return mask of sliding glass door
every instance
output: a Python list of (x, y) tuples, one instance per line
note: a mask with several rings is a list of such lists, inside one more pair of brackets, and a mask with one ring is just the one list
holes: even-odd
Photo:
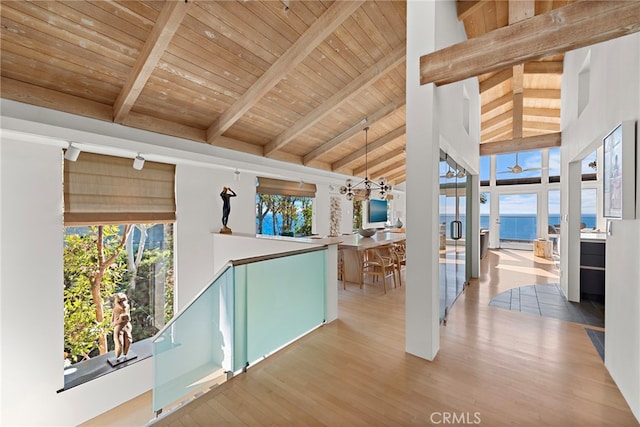
[(445, 153), (441, 151), (440, 166), (440, 192), (439, 201), (440, 223), (440, 266), (439, 270), (440, 296), (440, 320), (445, 322), (447, 313), (461, 292), (467, 279), (466, 274), (466, 250), (467, 240), (465, 236), (466, 231), (467, 189), (468, 182), (465, 170)]

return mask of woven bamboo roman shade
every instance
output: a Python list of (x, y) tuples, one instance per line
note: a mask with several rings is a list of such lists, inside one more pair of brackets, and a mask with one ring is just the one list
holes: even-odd
[(175, 222), (175, 165), (145, 161), (143, 170), (132, 169), (132, 159), (83, 152), (76, 162), (64, 161), (64, 222), (66, 226), (107, 224)]
[(281, 180), (272, 178), (258, 177), (258, 185), (256, 191), (263, 194), (280, 195), (304, 197), (315, 197), (317, 188), (315, 184), (300, 182)]

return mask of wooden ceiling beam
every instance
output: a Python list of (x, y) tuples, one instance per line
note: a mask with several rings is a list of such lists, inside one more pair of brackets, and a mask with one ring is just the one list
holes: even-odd
[(420, 57), (421, 84), (435, 83), (437, 85), (447, 84), (505, 68), (591, 45), (640, 31), (640, 2), (630, 1), (578, 1), (573, 3), (496, 30)]
[(281, 55), (267, 71), (225, 111), (217, 119), (207, 130), (207, 142), (215, 144), (215, 140), (225, 132), (241, 117), (258, 102), (292, 70), (300, 63), (321, 43), (361, 6), (364, 0), (356, 0), (345, 2), (334, 2), (296, 41), (285, 53)]
[(480, 144), (480, 156), (528, 151), (554, 147), (559, 147), (561, 144), (561, 133), (561, 132), (532, 137), (527, 137), (484, 143)]
[[(405, 154), (404, 148), (400, 149), (397, 149), (386, 153), (371, 160), (369, 160), (368, 164), (369, 170), (374, 169), (383, 163), (394, 159)], [(353, 174), (357, 176), (363, 173), (367, 170), (363, 165), (359, 167), (354, 169)], [(370, 177), (375, 176), (379, 176), (379, 174), (373, 172)]]
[(361, 158), (371, 153), (397, 138), (405, 134), (406, 134), (406, 125), (403, 125), (386, 134), (380, 138), (357, 150), (332, 164), (332, 170), (342, 169)]
[(485, 115), (485, 114), (494, 110), (508, 103), (512, 102), (512, 93), (508, 93), (487, 103), (481, 106), (481, 115)]
[(505, 82), (513, 77), (513, 72), (511, 68), (507, 69), (501, 70), (485, 80), (479, 83), (479, 88), (480, 94), (496, 86)]
[(552, 132), (558, 132), (560, 127), (560, 122), (536, 121), (529, 120), (524, 122), (523, 123), (523, 128), (530, 130), (540, 130)]
[(406, 158), (403, 157), (402, 159), (391, 164), (381, 169), (371, 173), (372, 179), (377, 179), (381, 177), (393, 174), (398, 171), (402, 171), (403, 173), (406, 166)]
[(364, 119), (360, 123), (341, 133), (312, 151), (303, 157), (303, 162), (305, 165), (338, 147), (350, 138), (359, 132), (361, 132), (364, 128), (384, 119), (394, 113), (406, 104), (406, 97), (399, 98)]
[(512, 127), (511, 120), (502, 127), (491, 131), (485, 132), (481, 132), (481, 141), (489, 141), (499, 137), (500, 139), (504, 139), (506, 137), (512, 137)]
[[(512, 68), (513, 75), (512, 84), (513, 101), (512, 114), (512, 126), (513, 138), (521, 138), (523, 135), (523, 107), (524, 64), (515, 64)], [(535, 0), (509, 0), (509, 24), (512, 25), (530, 18), (535, 15)]]
[(457, 16), (459, 21), (462, 22), (467, 18), (472, 15), (484, 6), (489, 0), (456, 0)]
[(391, 53), (387, 55), (377, 63), (370, 67), (359, 76), (333, 95), (310, 113), (280, 134), (265, 146), (264, 156), (269, 157), (276, 151), (281, 149), (294, 139), (333, 111), (337, 108), (350, 100), (384, 76), (387, 72), (401, 64), (406, 59), (406, 48), (404, 43), (399, 46)]
[(392, 185), (396, 185), (398, 184), (406, 181), (406, 171), (403, 171), (396, 173), (387, 177), (388, 183), (389, 181)]
[(482, 131), (488, 130), (502, 124), (506, 122), (510, 122), (513, 117), (513, 113), (511, 109), (490, 119), (486, 120), (482, 120), (481, 127)]
[(27, 83), (6, 77), (2, 77), (0, 81), (1, 93), (2, 98), (14, 100), (20, 102), (69, 113), (101, 120), (108, 121), (112, 121), (112, 109), (109, 105), (81, 98), (77, 96), (64, 93)]
[(146, 41), (137, 59), (129, 76), (113, 106), (113, 121), (121, 124), (135, 103), (169, 44), (188, 10), (188, 3), (179, 1), (166, 1), (155, 24)]
[(524, 98), (539, 99), (544, 99), (559, 100), (561, 95), (561, 89), (531, 89), (525, 88), (523, 92)]
[(524, 64), (524, 74), (554, 74), (559, 75), (563, 73), (563, 61), (535, 61)]
[(560, 110), (551, 108), (537, 108), (525, 107), (522, 113), (526, 116), (533, 116), (551, 118), (560, 118)]

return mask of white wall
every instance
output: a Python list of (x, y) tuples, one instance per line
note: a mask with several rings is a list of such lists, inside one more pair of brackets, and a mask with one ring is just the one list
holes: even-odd
[[(571, 196), (580, 190), (580, 179), (573, 162), (586, 154), (620, 121), (640, 119), (640, 34), (636, 34), (567, 53), (565, 57), (562, 92), (562, 192), (561, 209), (565, 219), (561, 228), (561, 285), (571, 299), (579, 298), (579, 257), (575, 248), (579, 248), (579, 206)], [(614, 221), (612, 235), (606, 239), (605, 365), (637, 418), (640, 420), (640, 313), (640, 244), (640, 198), (637, 198), (636, 220)], [(578, 117), (578, 73), (590, 54), (590, 92), (589, 103)], [(640, 166), (640, 154), (635, 162)]]
[(134, 369), (121, 370), (85, 385), (60, 393), (55, 392), (63, 387), (63, 281), (62, 247), (63, 243), (62, 200), (62, 153), (59, 147), (13, 141), (3, 137), (1, 141), (2, 161), (1, 167), (2, 235), (0, 274), (0, 322), (2, 341), (0, 368), (2, 395), (0, 415), (0, 425), (75, 425), (111, 407), (137, 396), (149, 388), (151, 373), (150, 359), (136, 364)]
[[(470, 172), (477, 174), (479, 170), (479, 99), (477, 83), (473, 79), (437, 88), (432, 84), (420, 86), (419, 61), (421, 56), (465, 39), (464, 29), (457, 19), (455, 2), (429, 2), (407, 1), (407, 58), (406, 62), (407, 126), (407, 168), (406, 201), (407, 247), (406, 294), (406, 351), (429, 360), (434, 358), (439, 348), (439, 277), (438, 272), (439, 252), (438, 248), (439, 220), (438, 200), (439, 188), (438, 170), (440, 145)], [(464, 128), (462, 116), (465, 84), (470, 97), (470, 131), (468, 135)]]
[(224, 186), (230, 186), (238, 196), (231, 199), (231, 209), (228, 225), (234, 233), (251, 233), (255, 235), (255, 175), (241, 172), (239, 181), (234, 181), (232, 171), (178, 164), (176, 168), (176, 207), (177, 212), (175, 249), (176, 257), (176, 271), (180, 279), (177, 283), (179, 290), (175, 305), (179, 310), (192, 300), (206, 284), (210, 283), (220, 266), (214, 265), (214, 256), (213, 233), (218, 233), (222, 225), (222, 200), (219, 194)]
[[(62, 148), (71, 140), (78, 143), (84, 150), (126, 157), (141, 151), (148, 160), (176, 163), (177, 220), (174, 239), (176, 251), (176, 302), (180, 307), (189, 302), (215, 273), (213, 233), (221, 228), (222, 205), (219, 194), (225, 184), (231, 186), (239, 196), (233, 199), (229, 225), (235, 233), (255, 233), (255, 175), (261, 175), (304, 180), (326, 188), (330, 182), (337, 184), (344, 182), (344, 176), (233, 152), (208, 145), (149, 133), (2, 99), (2, 133), (0, 143), (0, 201), (1, 205), (0, 246), (0, 425), (77, 425), (150, 390), (152, 382), (152, 359), (148, 359), (57, 394), (63, 386), (63, 287)], [(318, 193), (317, 205), (328, 210), (328, 191)], [(240, 181), (233, 181), (233, 172), (237, 166), (241, 170)], [(345, 229), (352, 230), (349, 217)]]

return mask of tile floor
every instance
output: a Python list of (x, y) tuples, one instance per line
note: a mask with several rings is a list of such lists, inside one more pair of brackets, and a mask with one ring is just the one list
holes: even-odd
[[(528, 285), (508, 290), (497, 295), (490, 302), (490, 306), (549, 317), (595, 327), (604, 328), (604, 304), (596, 301), (584, 300), (580, 303), (569, 302), (560, 289), (558, 284), (542, 284), (538, 285)], [(604, 362), (604, 331), (588, 328), (584, 328), (601, 358)]]
[(490, 302), (490, 306), (549, 317), (581, 324), (604, 328), (604, 304), (593, 301), (584, 301), (580, 303), (569, 302), (565, 297), (557, 284), (542, 284), (540, 285), (529, 285), (511, 289), (497, 295)]

